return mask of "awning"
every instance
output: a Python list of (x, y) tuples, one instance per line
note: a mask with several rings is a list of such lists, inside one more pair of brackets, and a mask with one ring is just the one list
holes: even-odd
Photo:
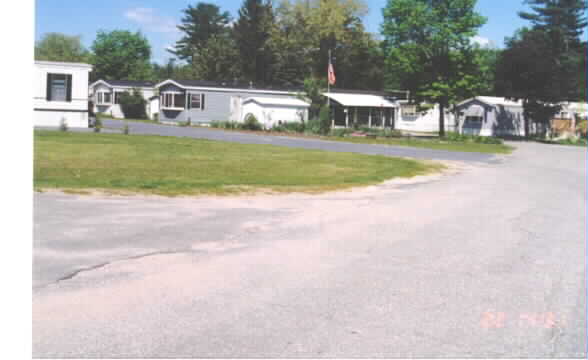
[(398, 105), (386, 99), (382, 96), (361, 94), (343, 93), (323, 93), (323, 95), (328, 97), (344, 106), (349, 107), (349, 106), (356, 107), (377, 107), (394, 108), (398, 107)]

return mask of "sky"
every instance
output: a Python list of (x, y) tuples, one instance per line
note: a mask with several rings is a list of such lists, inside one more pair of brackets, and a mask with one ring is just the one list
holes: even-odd
[[(89, 47), (93, 41), (98, 30), (108, 31), (118, 29), (135, 31), (140, 30), (148, 39), (152, 47), (152, 60), (159, 63), (164, 63), (172, 56), (165, 49), (175, 43), (182, 35), (176, 27), (182, 17), (181, 10), (188, 6), (196, 4), (197, 0), (111, 0), (91, 1), (69, 0), (36, 0), (35, 37), (37, 41), (46, 32), (56, 32), (81, 36), (83, 44)], [(478, 0), (477, 11), (487, 18), (487, 22), (480, 30), (475, 40), (484, 45), (503, 47), (505, 37), (511, 37), (515, 30), (529, 23), (517, 17), (517, 12), (526, 8), (523, 4), (523, 0)], [(369, 7), (369, 13), (363, 20), (369, 32), (379, 33), (382, 17), (382, 11), (388, 0), (366, 0)], [(243, 0), (205, 0), (205, 2), (214, 3), (224, 11), (228, 11), (235, 18)]]

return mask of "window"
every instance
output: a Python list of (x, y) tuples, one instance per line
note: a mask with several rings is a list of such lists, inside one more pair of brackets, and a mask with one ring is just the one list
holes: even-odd
[(57, 74), (47, 73), (47, 94), (46, 98), (48, 101), (52, 101), (71, 102), (72, 75), (66, 74)]
[(188, 109), (197, 109), (204, 110), (205, 95), (203, 94), (189, 94), (188, 97)]
[(416, 105), (403, 105), (402, 108), (402, 114), (405, 116), (417, 116), (417, 112)]
[(179, 94), (174, 94), (174, 106), (172, 107), (179, 108), (185, 108), (186, 103), (186, 99), (184, 94), (178, 93)]
[[(184, 109), (189, 109), (192, 102), (195, 98), (190, 94), (186, 95), (185, 93), (175, 92), (162, 92), (160, 95), (160, 104), (162, 108), (173, 109), (177, 110)], [(200, 107), (200, 105), (197, 106)]]
[(467, 123), (475, 125), (481, 125), (483, 118), (482, 116), (466, 116), (465, 121)]
[(111, 104), (112, 102), (112, 94), (109, 92), (104, 91), (100, 91), (96, 93), (96, 103), (99, 105), (107, 104)]

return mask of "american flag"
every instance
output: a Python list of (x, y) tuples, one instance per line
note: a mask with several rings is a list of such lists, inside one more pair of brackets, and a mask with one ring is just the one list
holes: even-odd
[(336, 79), (334, 68), (332, 64), (333, 63), (329, 63), (328, 70), (328, 81), (330, 85), (335, 85)]

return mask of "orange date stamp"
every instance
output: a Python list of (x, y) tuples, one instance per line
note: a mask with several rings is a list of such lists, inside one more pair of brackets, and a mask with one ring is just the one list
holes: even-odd
[(562, 316), (558, 316), (553, 312), (526, 312), (518, 314), (508, 314), (504, 312), (492, 311), (487, 311), (482, 314), (480, 321), (480, 326), (485, 329), (499, 329), (508, 326), (516, 326), (524, 328), (543, 328), (548, 329), (565, 326), (565, 321)]

